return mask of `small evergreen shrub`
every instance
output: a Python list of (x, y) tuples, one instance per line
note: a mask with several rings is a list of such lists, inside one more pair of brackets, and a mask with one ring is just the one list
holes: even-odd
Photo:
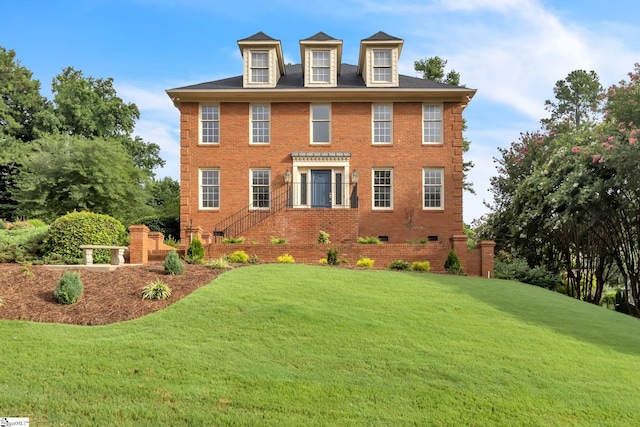
[(323, 230), (320, 230), (318, 236), (317, 242), (320, 244), (329, 244), (330, 242), (330, 234)]
[(447, 272), (451, 274), (463, 275), (464, 271), (462, 267), (459, 259), (453, 247), (449, 252), (447, 258), (445, 262), (444, 267)]
[(327, 257), (327, 263), (330, 265), (335, 265), (339, 264), (339, 259), (338, 257), (339, 251), (337, 248), (333, 247), (328, 250)]
[(428, 272), (430, 271), (430, 262), (428, 261), (416, 261), (411, 264), (411, 270), (415, 271)]
[(372, 268), (374, 265), (374, 260), (370, 258), (366, 257), (362, 257), (356, 262), (356, 266), (364, 268)]
[(14, 229), (4, 230), (0, 230), (0, 262), (6, 263), (10, 262), (17, 263), (31, 262), (32, 263), (40, 263), (45, 260), (43, 243), (48, 233), (48, 227), (31, 227), (31, 228), (12, 230)]
[(69, 305), (77, 302), (83, 294), (83, 286), (78, 272), (66, 271), (65, 272), (57, 284), (57, 286), (54, 292), (54, 299), (60, 304)]
[(184, 266), (180, 259), (178, 254), (174, 249), (167, 254), (165, 258), (163, 266), (164, 266), (164, 271), (166, 275), (180, 275), (184, 273)]
[(234, 252), (226, 257), (229, 262), (234, 263), (248, 263), (249, 261), (249, 256), (247, 255), (245, 251), (241, 250)]
[(235, 237), (237, 238), (231, 237), (227, 237), (229, 238), (223, 238), (222, 243), (225, 244), (236, 244), (243, 243), (245, 239), (244, 237)]
[(277, 257), (277, 262), (280, 263), (295, 263), (295, 261), (292, 255), (288, 254), (284, 254), (282, 255)]
[(358, 243), (363, 244), (382, 244), (378, 237), (368, 236), (366, 237), (358, 237)]
[(408, 262), (401, 260), (396, 260), (387, 265), (387, 269), (392, 270), (406, 270), (410, 268), (410, 266)]
[(190, 264), (200, 264), (204, 258), (205, 252), (203, 245), (200, 240), (196, 238), (192, 240), (186, 252), (185, 261)]
[(281, 238), (271, 237), (270, 240), (272, 244), (285, 244), (287, 243), (287, 239), (285, 238)]
[(142, 299), (158, 300), (168, 299), (171, 295), (171, 291), (170, 287), (166, 283), (159, 279), (157, 279), (143, 288), (142, 295)]
[(213, 269), (218, 269), (220, 270), (229, 269), (233, 267), (229, 264), (229, 262), (224, 256), (220, 258), (209, 261), (207, 265)]

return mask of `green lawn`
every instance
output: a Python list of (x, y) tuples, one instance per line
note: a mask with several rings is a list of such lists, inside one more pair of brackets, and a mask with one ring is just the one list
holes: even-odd
[(234, 269), (166, 310), (123, 324), (92, 327), (0, 321), (0, 416), (29, 417), (33, 426), (158, 425), (289, 425), (294, 426), (513, 425), (634, 425), (640, 418), (640, 325), (639, 320), (535, 287), (507, 281), (402, 272), (348, 270), (328, 267), (272, 264)]

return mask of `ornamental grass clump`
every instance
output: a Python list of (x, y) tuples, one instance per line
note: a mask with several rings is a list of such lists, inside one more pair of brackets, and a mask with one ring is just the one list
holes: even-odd
[(234, 263), (240, 263), (245, 264), (249, 262), (249, 258), (248, 254), (244, 251), (243, 250), (239, 250), (234, 252), (230, 255), (227, 255), (226, 258), (229, 262)]
[(233, 267), (230, 265), (228, 260), (224, 257), (220, 257), (220, 258), (209, 261), (207, 265), (211, 268), (214, 269), (220, 270), (229, 269)]
[(66, 271), (58, 282), (54, 294), (54, 298), (57, 303), (67, 305), (75, 303), (79, 300), (83, 292), (83, 286), (78, 272)]
[(170, 287), (166, 283), (159, 279), (157, 279), (143, 288), (142, 295), (142, 299), (159, 300), (163, 300), (169, 298), (171, 295), (171, 291)]
[(164, 271), (166, 275), (180, 275), (184, 273), (184, 265), (181, 261), (179, 256), (175, 250), (171, 250), (165, 258), (163, 266), (164, 266)]

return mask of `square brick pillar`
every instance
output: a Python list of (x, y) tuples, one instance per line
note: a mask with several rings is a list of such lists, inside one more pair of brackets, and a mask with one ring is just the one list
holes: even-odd
[(451, 243), (452, 247), (455, 251), (460, 261), (462, 267), (466, 272), (468, 267), (467, 262), (467, 235), (453, 235), (451, 239)]
[(149, 247), (149, 240), (148, 238), (150, 230), (146, 225), (129, 225), (130, 239), (130, 264), (144, 264), (148, 263)]
[(149, 249), (152, 250), (158, 250), (160, 249), (164, 239), (164, 237), (163, 233), (159, 232), (149, 232), (148, 234), (148, 238), (150, 242), (151, 246)]
[(494, 254), (495, 242), (491, 241), (482, 241), (478, 244), (481, 254), (481, 273), (483, 277), (488, 278), (494, 278)]

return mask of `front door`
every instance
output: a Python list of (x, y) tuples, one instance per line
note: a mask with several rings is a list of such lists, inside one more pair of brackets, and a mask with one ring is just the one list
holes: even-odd
[(311, 170), (311, 201), (312, 207), (317, 207), (331, 208), (331, 170)]

